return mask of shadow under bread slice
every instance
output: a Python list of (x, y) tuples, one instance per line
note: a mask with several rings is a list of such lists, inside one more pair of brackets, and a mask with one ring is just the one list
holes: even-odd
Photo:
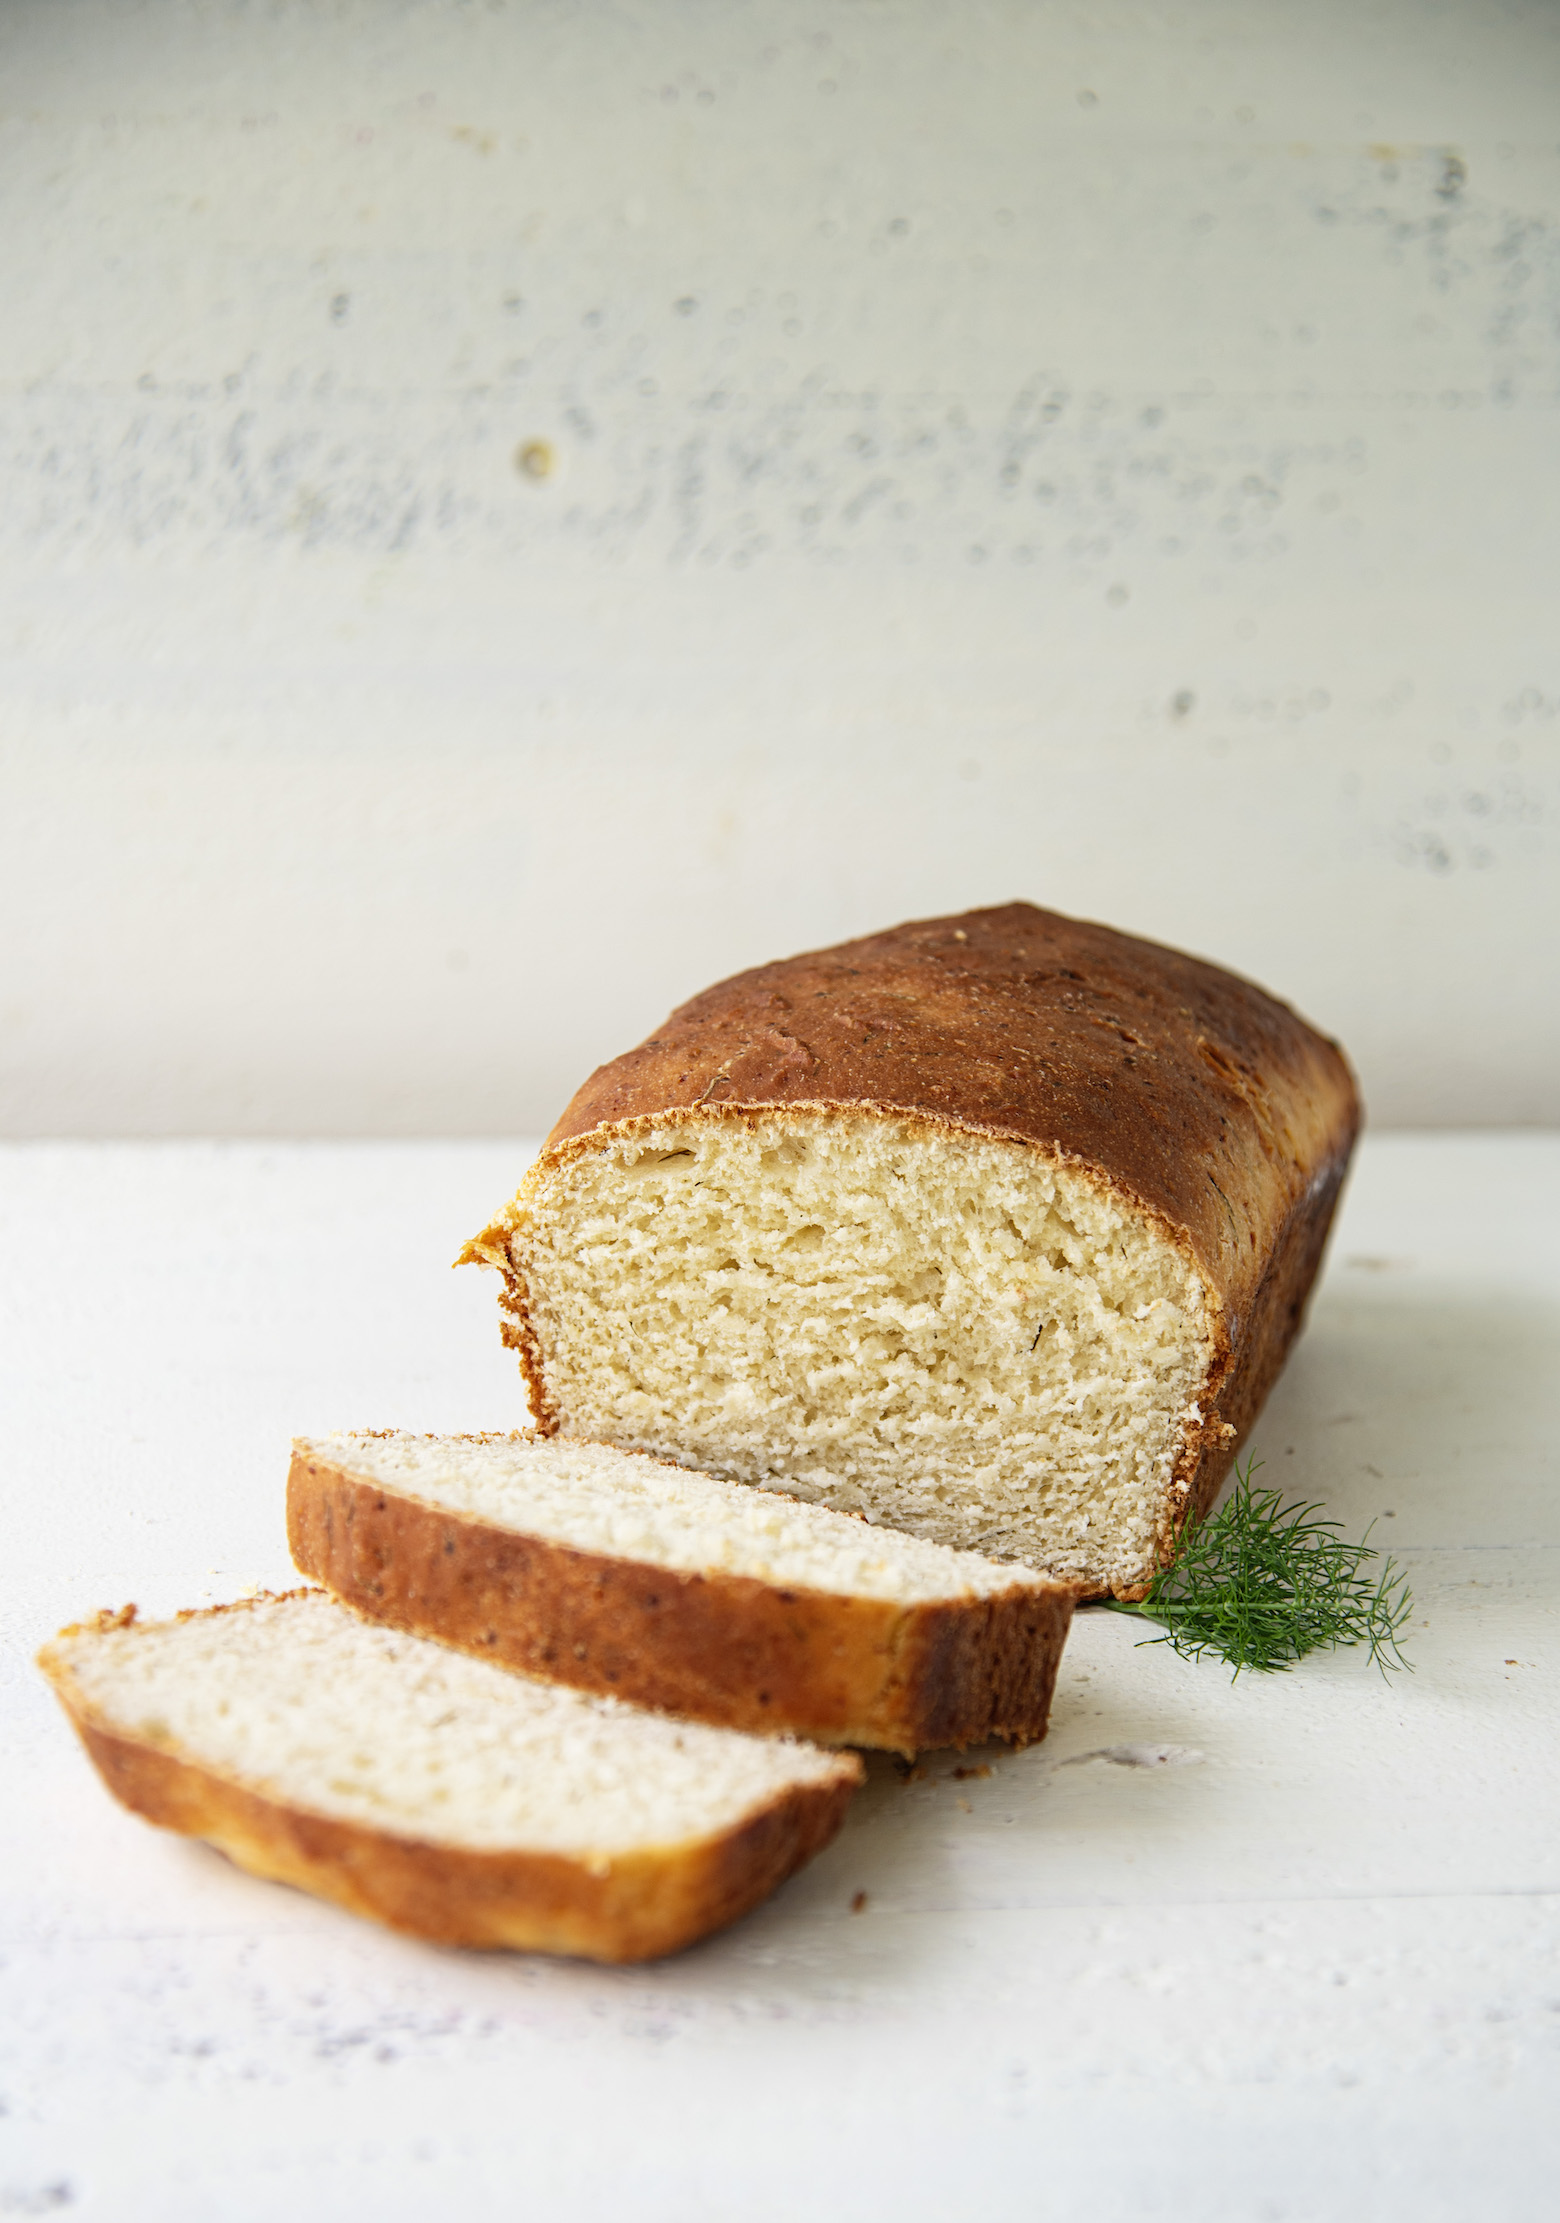
[(736, 1729), (774, 1731), (902, 1752), (1002, 1738), (1027, 1744), (1043, 1736), (1075, 1592), (1056, 1580), (777, 1494), (594, 1443), (520, 1435), (426, 1437), (388, 1431), (297, 1440), (288, 1482), (288, 1532), (295, 1563), (361, 1611), (529, 1673)]
[(39, 1658), (110, 1791), (151, 1822), (211, 1842), (241, 1866), (414, 1934), (461, 1945), (529, 1948), (608, 1961), (640, 1960), (673, 1951), (741, 1917), (832, 1838), (863, 1772), (856, 1757), (682, 1722), (509, 1672), (353, 1614), (323, 1592), (311, 1589), (141, 1624), (133, 1608), (60, 1633)]

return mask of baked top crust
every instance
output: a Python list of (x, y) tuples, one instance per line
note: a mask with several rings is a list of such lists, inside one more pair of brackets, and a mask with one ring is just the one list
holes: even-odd
[(1358, 1130), (1361, 1107), (1341, 1050), (1265, 990), (1216, 966), (1100, 925), (1015, 903), (915, 923), (735, 975), (679, 1007), (651, 1039), (601, 1068), (579, 1089), (548, 1138), (545, 1157), (599, 1128), (678, 1110), (720, 1116), (765, 1104), (895, 1110), (1037, 1146), (1051, 1157), (1091, 1169), (1160, 1219), (1192, 1252), (1227, 1311), (1231, 1344), (1290, 1218), (1312, 1198), (1335, 1196)]

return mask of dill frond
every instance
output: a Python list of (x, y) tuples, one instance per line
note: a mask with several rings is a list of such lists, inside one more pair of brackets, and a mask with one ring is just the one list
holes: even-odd
[(1212, 1653), (1230, 1663), (1234, 1671), (1281, 1672), (1312, 1651), (1364, 1644), (1383, 1673), (1407, 1666), (1398, 1641), (1413, 1607), (1406, 1577), (1389, 1557), (1376, 1569), (1381, 1556), (1367, 1541), (1345, 1542), (1338, 1522), (1320, 1518), (1318, 1505), (1281, 1501), (1281, 1492), (1252, 1487), (1259, 1462), (1248, 1460), (1224, 1506), (1185, 1536), (1176, 1563), (1158, 1574), (1140, 1602), (1109, 1601), (1114, 1609), (1162, 1624), (1164, 1635), (1144, 1641), (1169, 1644), (1186, 1658)]

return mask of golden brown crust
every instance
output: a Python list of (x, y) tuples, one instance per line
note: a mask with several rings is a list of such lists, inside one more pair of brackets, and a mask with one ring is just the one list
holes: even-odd
[[(734, 976), (677, 1009), (653, 1038), (593, 1074), (555, 1125), (532, 1180), (581, 1150), (642, 1123), (751, 1117), (773, 1109), (824, 1117), (897, 1115), (937, 1128), (1010, 1139), (1089, 1176), (1153, 1217), (1199, 1267), (1213, 1300), (1214, 1342), (1199, 1414), (1184, 1432), (1157, 1544), (1164, 1560), (1188, 1514), (1210, 1506), (1298, 1331), (1361, 1119), (1353, 1078), (1339, 1048), (1261, 988), (1209, 964), (1137, 938), (1020, 903), (917, 923)], [(504, 1339), (517, 1351), (541, 1429), (559, 1425), (520, 1267), (508, 1252), (514, 1206), (466, 1246), (461, 1258), (497, 1266), (506, 1279)]]
[(350, 1472), (300, 1443), (294, 1450), (287, 1495), (288, 1536), (295, 1563), (364, 1614), (466, 1649), (507, 1667), (726, 1727), (907, 1752), (998, 1737), (1027, 1744), (1042, 1738), (1076, 1593), (1063, 1585), (1018, 1584), (994, 1597), (907, 1605), (792, 1588), (718, 1571), (694, 1575), (566, 1546), (438, 1507)]
[(849, 1103), (901, 1109), (1038, 1144), (1050, 1154), (1100, 1168), (1113, 1184), (1186, 1233), (1216, 1285), (1269, 1248), (1277, 1224), (1325, 1166), (1346, 1159), (1359, 1114), (1351, 1076), (1338, 1049), (1265, 991), (1219, 968), (1146, 941), (1020, 903), (907, 925), (845, 945), (758, 968), (715, 986), (675, 1011), (655, 1037), (599, 1070), (578, 1092), (548, 1138), (547, 1149), (606, 1124), (701, 1104)]
[(208, 1841), (250, 1873), (294, 1886), (401, 1931), (453, 1945), (541, 1951), (609, 1962), (640, 1961), (672, 1953), (741, 1918), (831, 1841), (864, 1774), (858, 1761), (841, 1754), (835, 1778), (817, 1785), (794, 1785), (729, 1830), (703, 1840), (649, 1849), (596, 1862), (539, 1852), (475, 1850), (419, 1840), (310, 1812), (108, 1725), (83, 1701), (68, 1666), (52, 1646), (39, 1659), (102, 1779), (117, 1800), (156, 1825)]

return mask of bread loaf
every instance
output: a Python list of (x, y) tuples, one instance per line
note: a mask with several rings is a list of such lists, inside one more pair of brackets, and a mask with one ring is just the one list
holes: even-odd
[(673, 1951), (743, 1915), (832, 1838), (863, 1772), (855, 1756), (678, 1721), (513, 1674), (352, 1614), (321, 1591), (303, 1591), (142, 1625), (131, 1609), (61, 1633), (39, 1658), (104, 1780), (117, 1799), (156, 1824), (210, 1841), (239, 1865), (424, 1937), (461, 1945), (522, 1947), (609, 1961), (639, 1960)]
[(519, 1356), (541, 1432), (603, 1440), (796, 1494), (937, 1541), (1044, 1568), (1094, 1594), (1140, 1595), (1189, 1516), (1207, 1508), (1298, 1332), (1359, 1122), (1355, 1087), (1339, 1049), (1260, 988), (1196, 959), (1096, 926), (1015, 904), (912, 925), (739, 975), (683, 1005), (650, 1040), (592, 1075), (563, 1114), (515, 1198), (461, 1253), (502, 1273), (504, 1334)]
[(288, 1481), (288, 1536), (296, 1564), (363, 1613), (453, 1644), (508, 1667), (733, 1728), (905, 1751), (1002, 1737), (1027, 1744), (1043, 1736), (1074, 1593), (1044, 1577), (810, 1505), (595, 1444), (524, 1436), (426, 1437), (387, 1431), (297, 1441)]

